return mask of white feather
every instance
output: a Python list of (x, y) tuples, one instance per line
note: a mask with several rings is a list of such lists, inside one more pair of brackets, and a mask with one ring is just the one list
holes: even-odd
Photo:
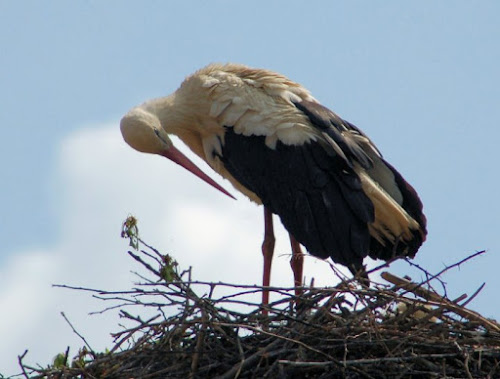
[(217, 153), (218, 155), (222, 156), (222, 150), (221, 141), (218, 137), (217, 135), (211, 135), (213, 136), (203, 138), (202, 142), (203, 148), (207, 162), (213, 167), (214, 157), (213, 152)]
[(217, 117), (231, 104), (231, 100), (229, 99), (230, 100), (219, 102), (212, 102), (210, 109), (209, 114), (212, 117)]

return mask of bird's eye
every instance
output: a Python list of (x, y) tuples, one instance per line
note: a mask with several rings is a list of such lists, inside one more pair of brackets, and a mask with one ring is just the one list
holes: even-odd
[(160, 129), (154, 128), (153, 127), (154, 132), (159, 140), (160, 140), (164, 143), (168, 145), (169, 144), (168, 139), (168, 137), (166, 141), (165, 136), (162, 136), (161, 131), (160, 133)]

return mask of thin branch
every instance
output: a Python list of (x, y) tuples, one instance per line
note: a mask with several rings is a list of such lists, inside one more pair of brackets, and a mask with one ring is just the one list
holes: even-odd
[(486, 284), (484, 281), (480, 286), (465, 302), (460, 305), (463, 307), (464, 307), (472, 301), (482, 290), (485, 286)]
[(381, 275), (384, 279), (396, 285), (401, 288), (413, 293), (430, 301), (433, 301), (439, 305), (443, 306), (461, 316), (470, 320), (477, 321), (487, 328), (490, 328), (500, 333), (500, 325), (479, 315), (478, 313), (474, 312), (455, 304), (439, 295), (423, 288), (419, 285), (402, 278), (396, 276), (387, 272), (383, 272)]
[(29, 377), (25, 369), (26, 366), (24, 365), (22, 361), (27, 354), (28, 352), (27, 348), (22, 355), (18, 356), (18, 363), (22, 370), (22, 372), (23, 376), (27, 379), (29, 379)]
[(77, 331), (69, 320), (66, 316), (64, 312), (59, 312), (71, 328), (74, 333), (82, 340), (91, 353), (95, 355), (95, 353), (94, 351), (85, 338)]

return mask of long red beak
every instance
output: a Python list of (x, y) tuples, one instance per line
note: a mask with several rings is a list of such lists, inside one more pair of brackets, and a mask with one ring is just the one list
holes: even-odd
[(236, 200), (237, 199), (233, 196), (197, 167), (194, 163), (181, 152), (176, 148), (172, 145), (169, 149), (165, 151), (162, 155), (169, 159), (178, 164), (198, 177), (213, 187), (217, 189), (226, 195)]

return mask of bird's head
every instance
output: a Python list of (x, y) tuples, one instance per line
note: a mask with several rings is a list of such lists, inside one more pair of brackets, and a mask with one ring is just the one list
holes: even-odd
[(162, 127), (159, 118), (154, 114), (140, 107), (136, 107), (129, 111), (122, 119), (120, 123), (120, 127), (122, 135), (127, 144), (136, 150), (146, 153), (164, 155), (173, 145), (168, 135)]
[(234, 197), (207, 175), (188, 158), (174, 146), (171, 140), (162, 125), (157, 115), (147, 110), (140, 107), (136, 107), (129, 111), (122, 119), (120, 123), (120, 127), (123, 138), (132, 148), (141, 152), (161, 155), (178, 164), (204, 181), (233, 199)]

